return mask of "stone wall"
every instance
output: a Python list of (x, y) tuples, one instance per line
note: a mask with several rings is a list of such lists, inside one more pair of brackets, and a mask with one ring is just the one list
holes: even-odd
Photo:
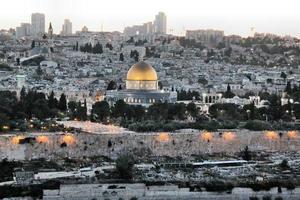
[[(280, 138), (278, 133), (273, 137), (268, 136), (263, 132), (253, 132), (245, 130), (240, 130), (232, 131), (229, 135), (223, 132), (218, 132), (210, 133), (209, 137), (203, 137), (204, 134), (198, 131), (187, 130), (175, 133), (127, 133), (102, 134), (80, 133), (67, 135), (60, 133), (49, 133), (24, 135), (18, 137), (11, 135), (0, 136), (0, 159), (6, 158), (19, 160), (44, 157), (51, 158), (58, 156), (79, 157), (86, 156), (103, 155), (111, 157), (115, 157), (120, 153), (127, 151), (133, 150), (138, 153), (143, 154), (148, 154), (154, 156), (160, 156), (165, 155), (173, 157), (176, 156), (188, 157), (192, 154), (197, 154), (216, 153), (220, 152), (231, 153), (239, 152), (247, 146), (252, 151), (278, 151), (282, 152), (291, 151), (300, 151), (300, 137), (288, 137), (288, 133), (284, 132)], [(37, 141), (31, 141), (30, 143), (18, 144), (19, 138), (30, 137), (36, 138)], [(62, 145), (63, 142), (67, 145)]]

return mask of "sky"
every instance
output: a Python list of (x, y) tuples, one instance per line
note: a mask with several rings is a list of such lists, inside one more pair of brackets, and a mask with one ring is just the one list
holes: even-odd
[(73, 24), (73, 31), (80, 30), (84, 25), (93, 31), (123, 31), (124, 27), (143, 23), (154, 20), (155, 15), (160, 11), (164, 12), (167, 16), (167, 32), (178, 35), (185, 35), (185, 30), (202, 29), (212, 29), (225, 30), (225, 35), (238, 34), (236, 35), (248, 36), (252, 34), (251, 27), (254, 27), (255, 32), (263, 32), (273, 33), (281, 35), (292, 35), (300, 38), (300, 0), (147, 0), (149, 1), (141, 0), (0, 0), (0, 29), (16, 28), (22, 22), (30, 22), (31, 13), (36, 12), (40, 12), (46, 14), (46, 28), (51, 20), (55, 33), (60, 33), (64, 19), (69, 18)]

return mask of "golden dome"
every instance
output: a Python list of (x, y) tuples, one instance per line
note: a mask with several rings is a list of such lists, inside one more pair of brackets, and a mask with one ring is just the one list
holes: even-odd
[(157, 81), (157, 74), (154, 68), (149, 64), (143, 61), (140, 61), (132, 66), (129, 70), (127, 74), (127, 80), (132, 81)]

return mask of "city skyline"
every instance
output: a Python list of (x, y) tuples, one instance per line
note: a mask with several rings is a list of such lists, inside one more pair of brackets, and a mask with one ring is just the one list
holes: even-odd
[(31, 0), (24, 2), (13, 0), (2, 4), (3, 10), (0, 15), (0, 29), (16, 28), (21, 23), (29, 23), (31, 14), (37, 12), (46, 14), (46, 29), (51, 21), (55, 33), (60, 33), (64, 19), (70, 19), (73, 24), (73, 31), (81, 30), (82, 26), (86, 26), (92, 31), (123, 31), (125, 27), (143, 23), (154, 20), (156, 14), (161, 11), (167, 15), (167, 33), (178, 35), (184, 35), (186, 30), (201, 29), (215, 29), (224, 30), (225, 35), (236, 34), (246, 36), (251, 35), (251, 28), (254, 27), (256, 32), (267, 32), (282, 35), (290, 35), (300, 37), (300, 27), (296, 25), (300, 22), (300, 14), (297, 13), (297, 8), (300, 3), (294, 0), (288, 0), (284, 2), (276, 0), (272, 2), (260, 2), (257, 0), (252, 1), (251, 4), (241, 3), (236, 0), (231, 0), (224, 2), (216, 0), (210, 2), (189, 0), (184, 2), (178, 1), (172, 1), (160, 2), (155, 0), (148, 4), (142, 4), (138, 1), (134, 0), (125, 2), (113, 1), (102, 3), (94, 0), (90, 0), (83, 2), (66, 0), (62, 1), (54, 0), (51, 1)]

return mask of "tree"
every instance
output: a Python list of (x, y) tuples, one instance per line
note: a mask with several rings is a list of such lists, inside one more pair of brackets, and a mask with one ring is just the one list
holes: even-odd
[(110, 81), (107, 87), (107, 90), (116, 90), (117, 89), (117, 85), (116, 82), (112, 81)]
[(142, 121), (143, 117), (144, 119), (145, 114), (145, 110), (143, 106), (139, 105), (127, 105), (125, 113), (127, 119), (132, 120), (130, 119), (134, 119), (134, 121)]
[(116, 170), (119, 175), (120, 178), (127, 179), (127, 180), (132, 179), (133, 175), (133, 173), (134, 159), (132, 155), (126, 153), (119, 156), (116, 161)]
[(51, 111), (47, 101), (45, 100), (47, 99), (39, 99), (33, 102), (32, 110), (31, 111), (33, 116), (39, 119), (45, 119), (50, 117), (54, 117), (56, 114), (56, 113)]
[(252, 157), (249, 150), (248, 146), (246, 146), (242, 152), (241, 151), (242, 157), (243, 159), (247, 161), (251, 160), (252, 158)]
[(113, 48), (112, 44), (108, 43), (107, 43), (105, 47), (109, 49), (109, 50), (113, 50)]
[(249, 119), (251, 120), (258, 119), (259, 117), (259, 113), (258, 113), (256, 108), (254, 102), (252, 102), (249, 104), (244, 106), (243, 108), (246, 113), (247, 113), (247, 117), (248, 121)]
[(98, 119), (103, 122), (105, 122), (109, 116), (110, 114), (110, 109), (109, 104), (105, 101), (99, 101), (101, 102), (96, 102), (92, 107), (92, 117), (96, 119)]
[(97, 54), (102, 54), (103, 52), (103, 47), (102, 46), (99, 42), (93, 47), (92, 52), (92, 53)]
[(155, 103), (149, 106), (148, 111), (148, 113), (147, 113), (149, 117), (155, 120), (166, 120), (168, 117), (168, 104), (167, 102), (161, 103), (162, 102), (159, 102)]
[(123, 61), (122, 62), (124, 61), (124, 57), (123, 53), (120, 53), (119, 61)]
[(85, 45), (80, 47), (80, 51), (82, 52), (93, 53), (93, 49), (91, 43), (86, 43)]
[(36, 44), (35, 45), (35, 40), (33, 40), (31, 44), (31, 49), (35, 48)]
[(9, 120), (8, 116), (4, 113), (0, 113), (0, 131), (2, 128), (2, 126), (7, 125), (8, 125), (9, 121)]
[(16, 59), (17, 65), (18, 66), (20, 66), (20, 58), (18, 58)]
[(285, 89), (285, 91), (287, 94), (291, 94), (292, 93), (292, 89), (290, 81), (289, 83), (288, 81)]
[(149, 47), (146, 47), (145, 53), (145, 57), (149, 57), (153, 56), (153, 54), (150, 49)]
[(139, 59), (139, 52), (136, 50), (134, 50), (130, 52), (130, 58), (133, 58), (137, 63)]
[(270, 119), (277, 120), (281, 119), (281, 118), (284, 113), (284, 112), (281, 105), (281, 97), (275, 94), (271, 94), (267, 100), (271, 103), (270, 104), (266, 114), (272, 118)]
[(288, 169), (289, 167), (288, 160), (287, 159), (283, 159), (281, 163), (280, 162), (280, 167), (284, 169)]
[(128, 105), (122, 100), (118, 100), (115, 104), (113, 108), (112, 109), (112, 116), (116, 118), (121, 117), (125, 118), (125, 115), (127, 111), (128, 107)]
[(162, 90), (163, 89), (163, 85), (161, 81), (160, 82), (159, 80), (158, 85), (159, 90)]
[(39, 65), (38, 68), (36, 70), (36, 74), (39, 76), (43, 75), (43, 71)]
[(79, 101), (76, 105), (76, 108), (74, 114), (73, 112), (73, 117), (78, 119), (79, 120), (87, 120), (87, 112), (86, 101), (85, 99), (84, 106), (81, 105), (83, 104)]
[(176, 119), (174, 120), (184, 120), (186, 118), (185, 111), (186, 113), (186, 109), (185, 104), (181, 103), (177, 103), (173, 104), (167, 104), (167, 107), (168, 119), (172, 120)]
[(287, 76), (285, 72), (281, 72), (281, 73), (280, 77), (284, 79), (284, 82), (286, 80)]
[(204, 78), (200, 78), (198, 79), (198, 83), (199, 83), (203, 85), (207, 85), (208, 83), (208, 81)]
[(67, 102), (66, 97), (64, 93), (62, 93), (59, 100), (58, 104), (58, 108), (62, 111), (66, 111), (67, 109)]
[(227, 89), (223, 96), (225, 98), (232, 98), (236, 95), (232, 92), (231, 93), (231, 88), (229, 84), (227, 85)]
[(20, 100), (23, 101), (25, 100), (26, 94), (26, 90), (24, 86), (23, 86), (20, 92)]
[(215, 118), (220, 118), (230, 120), (240, 119), (242, 118), (241, 111), (236, 104), (228, 103), (216, 103), (209, 107), (209, 113)]
[(72, 101), (71, 101), (68, 103), (68, 107), (69, 109), (72, 113), (75, 112), (76, 106), (76, 102)]
[(230, 57), (232, 53), (232, 48), (230, 47), (228, 48), (226, 48), (224, 54), (225, 56)]
[(189, 103), (186, 107), (187, 112), (189, 113), (191, 117), (196, 118), (198, 114), (198, 110), (196, 106), (192, 101), (191, 103)]
[(79, 44), (78, 46), (78, 41), (76, 41), (75, 50), (76, 51), (78, 51), (79, 47), (78, 49)]
[(48, 98), (48, 105), (50, 109), (57, 108), (58, 104), (57, 98), (56, 100), (53, 90)]

